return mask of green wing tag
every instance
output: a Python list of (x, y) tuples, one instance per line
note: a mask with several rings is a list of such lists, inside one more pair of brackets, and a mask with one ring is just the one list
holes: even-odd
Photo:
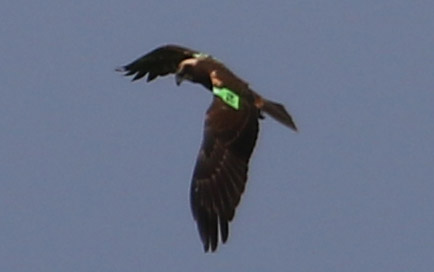
[(227, 104), (233, 108), (237, 110), (239, 109), (239, 104), (240, 100), (239, 95), (238, 95), (229, 89), (222, 87), (224, 88), (215, 87), (214, 85), (213, 90), (213, 94), (219, 97)]
[(194, 53), (193, 56), (195, 58), (205, 58), (209, 57), (209, 55), (204, 53)]

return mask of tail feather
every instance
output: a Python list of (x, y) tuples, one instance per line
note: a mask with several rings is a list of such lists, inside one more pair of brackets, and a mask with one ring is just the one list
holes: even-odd
[(263, 104), (261, 108), (261, 110), (279, 122), (297, 132), (297, 128), (292, 118), (283, 105), (275, 102), (264, 99), (263, 100)]

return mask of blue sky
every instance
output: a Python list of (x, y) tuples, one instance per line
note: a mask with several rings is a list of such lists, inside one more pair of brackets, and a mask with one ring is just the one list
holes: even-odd
[[(434, 34), (433, 3), (426, 1), (219, 1), (209, 3), (202, 1), (7, 1), (0, 11), (0, 93), (0, 271), (393, 271), (430, 271), (434, 264), (434, 121)], [(204, 254), (189, 207), (190, 179), (201, 140), (204, 114), (211, 100), (210, 94), (197, 85), (187, 84), (176, 87), (172, 76), (147, 84), (140, 82), (132, 83), (113, 70), (165, 43), (176, 43), (209, 53), (223, 61), (263, 96), (286, 104), (301, 131), (294, 133), (269, 118), (262, 122), (260, 136), (251, 164), (247, 188), (230, 229), (229, 241), (214, 254)]]

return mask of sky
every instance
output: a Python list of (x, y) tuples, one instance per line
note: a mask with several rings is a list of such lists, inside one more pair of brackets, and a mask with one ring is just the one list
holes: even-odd
[[(369, 271), (431, 271), (434, 264), (434, 53), (434, 3), (430, 1), (226, 1), (113, 1), (18, 1), (3, 2), (0, 14), (0, 271)], [(200, 86), (186, 83), (177, 88), (173, 77), (165, 77), (148, 84), (143, 81), (133, 83), (114, 70), (157, 47), (170, 42), (211, 54), (222, 61), (263, 96), (287, 105), (300, 130), (295, 133), (270, 118), (261, 121), (259, 140), (251, 161), (247, 187), (230, 228), (230, 239), (213, 254), (204, 254), (189, 205), (189, 189), (192, 172), (201, 141), (204, 115), (213, 97)]]

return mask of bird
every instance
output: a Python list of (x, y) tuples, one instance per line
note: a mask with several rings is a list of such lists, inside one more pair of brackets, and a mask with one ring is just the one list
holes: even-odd
[(248, 83), (236, 75), (219, 60), (208, 54), (181, 46), (172, 44), (168, 44), (156, 48), (148, 53), (126, 65), (118, 67), (116, 71), (121, 72), (126, 76), (132, 76), (132, 82), (147, 76), (145, 81), (149, 82), (159, 77), (173, 75), (178, 86), (185, 80), (201, 85), (213, 94), (212, 102), (207, 111), (204, 126), (203, 138), (192, 176), (190, 191), (190, 206), (205, 252), (215, 252), (219, 242), (226, 243), (229, 235), (229, 223), (233, 220), (235, 212), (245, 188), (250, 159), (257, 140), (259, 128), (259, 120), (265, 118), (264, 114), (268, 115), (292, 130), (297, 131), (294, 120), (282, 104), (266, 99), (251, 89)]

